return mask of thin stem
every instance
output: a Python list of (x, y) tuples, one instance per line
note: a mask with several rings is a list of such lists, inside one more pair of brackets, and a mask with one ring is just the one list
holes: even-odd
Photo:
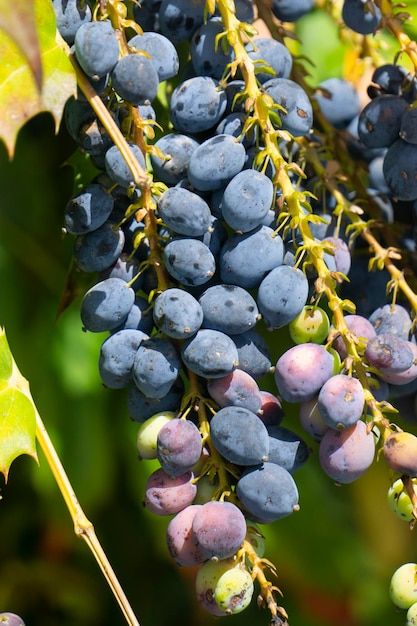
[(383, 248), (368, 229), (364, 229), (361, 236), (369, 243), (376, 256), (383, 259), (384, 265), (394, 281), (397, 283), (399, 288), (404, 294), (412, 306), (413, 310), (417, 313), (417, 296), (404, 278), (403, 272), (392, 262), (388, 249)]
[(213, 496), (214, 499), (226, 497), (232, 501), (233, 499), (233, 493), (228, 476), (228, 469), (232, 470), (231, 464), (226, 463), (211, 442), (210, 433), (210, 426), (207, 415), (207, 408), (204, 401), (196, 374), (189, 369), (187, 373), (190, 384), (189, 396), (194, 399), (199, 399), (198, 408), (198, 413), (199, 427), (203, 440), (204, 444), (208, 446), (210, 451), (210, 467), (214, 469), (219, 482), (219, 484)]
[(402, 27), (402, 19), (404, 15), (394, 13), (392, 4), (390, 0), (374, 0), (383, 15), (382, 21), (383, 25), (392, 32), (401, 46), (401, 50), (405, 52), (409, 57), (414, 66), (417, 70), (417, 46), (416, 42), (411, 40), (409, 36), (405, 32)]
[(131, 626), (140, 626), (138, 621), (115, 574), (103, 549), (97, 537), (92, 523), (88, 520), (81, 507), (60, 459), (47, 432), (39, 413), (36, 410), (36, 437), (41, 447), (53, 475), (69, 511), (74, 524), (74, 533), (86, 542), (97, 562), (122, 611), (127, 623)]
[(157, 287), (158, 291), (164, 291), (168, 289), (170, 285), (169, 276), (164, 265), (161, 250), (160, 242), (158, 236), (157, 226), (155, 212), (151, 209), (148, 208), (144, 219), (145, 227), (144, 231), (148, 240), (150, 251), (148, 259), (148, 264), (153, 267), (157, 278), (158, 285)]
[(117, 146), (132, 174), (132, 179), (136, 186), (143, 188), (149, 188), (152, 180), (150, 176), (139, 164), (122, 133), (117, 125), (114, 121), (102, 100), (98, 95), (81, 69), (71, 51), (68, 48), (67, 53), (76, 73), (78, 86), (84, 94), (86, 98), (115, 145)]
[(273, 617), (273, 623), (279, 626), (288, 626), (288, 616), (284, 608), (278, 605), (275, 598), (275, 593), (282, 595), (281, 590), (267, 579), (264, 570), (267, 566), (276, 576), (276, 570), (274, 565), (269, 561), (258, 556), (251, 542), (249, 534), (247, 538), (243, 541), (241, 549), (242, 553), (247, 557), (250, 563), (251, 573), (254, 580), (255, 578), (260, 586), (260, 594), (259, 601), (263, 604), (267, 606)]

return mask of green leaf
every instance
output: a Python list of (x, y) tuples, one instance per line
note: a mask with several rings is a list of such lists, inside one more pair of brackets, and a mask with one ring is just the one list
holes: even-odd
[(39, 90), (41, 89), (42, 77), (42, 64), (36, 26), (34, 7), (34, 0), (15, 0), (11, 3), (10, 0), (0, 0), (0, 29), (4, 31), (9, 37), (13, 39), (22, 53), (23, 53), (34, 76)]
[[(76, 93), (76, 81), (75, 72), (64, 50), (65, 44), (61, 38), (57, 36), (55, 14), (50, 0), (34, 0), (36, 25), (42, 65), (42, 87), (41, 92), (24, 52), (4, 30), (0, 30), (0, 57), (2, 61), (0, 68), (0, 137), (5, 143), (9, 156), (13, 157), (17, 134), (26, 121), (40, 112), (49, 111), (54, 117), (56, 128), (58, 130), (67, 98)], [(16, 4), (8, 2), (12, 7)], [(20, 0), (19, 5), (26, 1)]]
[(27, 454), (37, 460), (36, 445), (36, 410), (30, 394), (28, 383), (20, 373), (15, 363), (9, 347), (4, 329), (0, 327), (0, 470), (7, 482), (10, 465), (20, 455)]
[(69, 166), (72, 168), (74, 175), (74, 187), (73, 191), (74, 195), (88, 185), (100, 172), (93, 164), (89, 154), (85, 153), (78, 147), (63, 164), (63, 166)]
[(6, 381), (11, 378), (13, 370), (13, 358), (10, 352), (7, 341), (5, 333), (0, 328), (0, 381)]
[(308, 14), (304, 19), (300, 19), (297, 23), (296, 31), (301, 43), (298, 54), (306, 57), (312, 62), (308, 69), (309, 76), (305, 78), (310, 85), (315, 86), (330, 76), (342, 77), (343, 69), (343, 62), (346, 46), (339, 38), (338, 29), (337, 25), (331, 15), (323, 11), (315, 11)]

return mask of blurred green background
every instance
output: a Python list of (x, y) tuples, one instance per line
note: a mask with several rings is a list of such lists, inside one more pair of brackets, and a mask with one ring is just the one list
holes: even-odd
[[(194, 599), (194, 569), (177, 568), (168, 556), (164, 535), (168, 520), (157, 518), (143, 509), (144, 482), (156, 465), (137, 461), (135, 442), (137, 427), (127, 416), (125, 392), (103, 389), (97, 370), (99, 346), (104, 337), (82, 332), (79, 316), (80, 295), (57, 320), (59, 304), (71, 260), (72, 240), (62, 236), (63, 210), (73, 190), (73, 170), (64, 164), (76, 147), (63, 128), (55, 136), (52, 119), (45, 113), (30, 121), (20, 133), (14, 159), (11, 163), (0, 145), (0, 324), (4, 326), (17, 364), (30, 383), (35, 402), (65, 466), (86, 515), (91, 521), (142, 626), (178, 623), (184, 626), (209, 626), (219, 622), (201, 610)], [(416, 536), (389, 511), (385, 498), (390, 479), (382, 459), (354, 484), (338, 487), (323, 475), (318, 464), (317, 445), (312, 442), (311, 460), (297, 474), (301, 511), (262, 529), (267, 537), (266, 555), (278, 568), (278, 584), (284, 595), (282, 603), (289, 615), (289, 626), (401, 626), (405, 620), (405, 613), (396, 611), (388, 597), (389, 579), (396, 568), (404, 562), (417, 560)], [(39, 450), (39, 466), (27, 456), (13, 462), (7, 486), (1, 478), (0, 521), (0, 610), (20, 613), (28, 626), (122, 626), (125, 622), (87, 546), (73, 535), (72, 523), (43, 455)], [(298, 25), (305, 45), (313, 54), (316, 65), (311, 81), (342, 74), (342, 55), (333, 25), (324, 14), (315, 13)], [(247, 612), (226, 619), (237, 626), (267, 626), (269, 614), (253, 605)], [(289, 411), (283, 425), (299, 430), (296, 414)], [(281, 331), (274, 339), (274, 353), (279, 354), (286, 338)], [(95, 279), (86, 277), (85, 288)], [(404, 426), (416, 433), (415, 424)]]

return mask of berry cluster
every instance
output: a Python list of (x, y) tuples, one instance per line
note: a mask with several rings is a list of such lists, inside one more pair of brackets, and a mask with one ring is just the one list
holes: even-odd
[[(109, 0), (90, 7), (87, 2), (54, 0), (58, 26), (76, 68), (81, 93), (67, 103), (65, 117), (68, 131), (98, 171), (95, 179), (76, 193), (65, 208), (64, 231), (74, 236), (75, 268), (98, 277), (81, 301), (83, 330), (106, 334), (99, 355), (99, 372), (105, 388), (127, 389), (128, 412), (139, 425), (137, 444), (140, 459), (157, 459), (160, 465), (147, 479), (144, 505), (156, 515), (169, 516), (166, 546), (179, 566), (200, 565), (195, 583), (198, 600), (215, 616), (240, 612), (250, 603), (256, 583), (259, 603), (269, 607), (274, 625), (286, 624), (286, 611), (275, 602), (277, 589), (265, 576), (275, 567), (263, 557), (264, 541), (258, 525), (274, 522), (299, 510), (299, 493), (293, 476), (309, 458), (310, 444), (282, 423), (285, 406), (296, 405), (306, 437), (317, 443), (323, 473), (339, 484), (353, 482), (369, 468), (380, 449), (395, 477), (388, 496), (391, 508), (412, 524), (416, 518), (417, 438), (391, 423), (391, 397), (413, 395), (417, 389), (417, 356), (413, 322), (417, 299), (404, 279), (401, 254), (372, 233), (375, 221), (412, 223), (417, 199), (413, 127), (416, 81), (404, 67), (388, 63), (375, 69), (365, 107), (353, 83), (332, 77), (312, 91), (284, 42), (290, 32), (283, 27), (311, 10), (313, 2), (273, 0), (271, 9), (259, 2), (257, 9), (274, 37), (258, 37), (254, 27), (255, 7), (251, 0), (227, 1), (144, 0), (142, 4)], [(383, 21), (380, 8), (372, 2), (345, 0), (341, 16), (346, 27), (367, 36)], [(378, 292), (379, 305), (369, 297), (375, 275), (363, 271), (362, 257), (370, 249), (365, 263), (388, 274), (392, 301), (388, 302), (384, 288)], [(294, 345), (284, 351), (276, 346), (276, 330), (287, 328)], [(358, 163), (351, 185), (342, 174), (345, 154)], [(399, 245), (406, 250), (416, 238), (408, 225), (401, 230)], [(348, 278), (355, 273), (356, 304), (347, 296)], [(336, 175), (326, 166), (334, 159), (341, 163)], [(167, 99), (166, 112), (156, 115), (161, 97)], [(369, 298), (358, 301), (363, 280)]]

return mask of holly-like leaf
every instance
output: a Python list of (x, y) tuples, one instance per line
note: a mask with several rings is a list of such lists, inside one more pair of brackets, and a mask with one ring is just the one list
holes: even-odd
[(36, 444), (36, 410), (30, 394), (28, 382), (21, 374), (17, 367), (10, 350), (4, 329), (0, 327), (0, 471), (7, 482), (10, 466), (17, 457), (24, 454), (30, 455), (37, 461)]
[[(5, 142), (10, 158), (13, 157), (17, 134), (26, 121), (40, 112), (49, 111), (54, 117), (56, 128), (58, 130), (65, 104), (69, 97), (76, 93), (76, 81), (75, 72), (64, 50), (65, 44), (57, 33), (55, 15), (51, 0), (34, 0), (34, 12), (42, 66), (42, 83), (40, 91), (24, 52), (4, 30), (0, 30), (0, 57), (2, 61), (0, 65), (0, 137)], [(8, 2), (12, 6), (16, 4)]]
[(13, 39), (22, 53), (23, 53), (34, 76), (39, 90), (41, 89), (42, 79), (42, 63), (36, 25), (34, 7), (34, 0), (15, 0), (11, 3), (10, 0), (0, 0), (0, 29)]
[(10, 351), (6, 345), (3, 349), (3, 343), (7, 341), (4, 333), (3, 335), (0, 328), (0, 381), (6, 381), (10, 379), (12, 375), (13, 369), (13, 358)]

